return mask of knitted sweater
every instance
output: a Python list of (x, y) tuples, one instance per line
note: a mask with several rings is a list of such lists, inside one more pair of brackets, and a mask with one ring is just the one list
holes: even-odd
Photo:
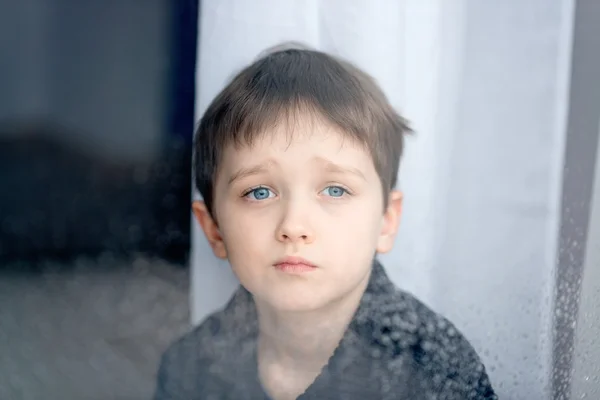
[[(497, 400), (484, 367), (471, 345), (452, 324), (409, 294), (396, 288), (379, 263), (375, 261), (368, 285), (357, 310), (338, 347), (321, 373), (297, 400), (319, 399), (363, 400), (367, 399), (456, 400)], [(224, 309), (211, 315), (195, 329), (174, 343), (163, 355), (158, 375), (154, 400), (269, 400), (258, 379), (256, 348), (258, 332), (257, 314), (252, 295), (240, 286)]]

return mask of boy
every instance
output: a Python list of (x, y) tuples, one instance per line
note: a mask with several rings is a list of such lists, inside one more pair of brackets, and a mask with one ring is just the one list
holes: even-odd
[(479, 357), (461, 334), (446, 320), (394, 286), (374, 256), (392, 249), (402, 207), (402, 194), (394, 188), (408, 124), (394, 111), (373, 79), (350, 64), (318, 51), (282, 47), (270, 52), (240, 72), (214, 100), (199, 123), (194, 147), (196, 184), (205, 201), (193, 203), (193, 211), (216, 256), (228, 260), (241, 285), (225, 308), (207, 318), (199, 327), (172, 345), (162, 357), (155, 400), (182, 399), (349, 399), (497, 399)]

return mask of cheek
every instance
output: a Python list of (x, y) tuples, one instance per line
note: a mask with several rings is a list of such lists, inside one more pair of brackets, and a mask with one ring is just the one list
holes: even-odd
[(375, 249), (381, 228), (382, 217), (377, 211), (378, 209), (369, 204), (361, 204), (361, 207), (357, 207), (341, 216), (337, 216), (332, 220), (323, 219), (325, 223), (321, 224), (325, 242), (336, 249), (336, 253), (352, 255), (359, 251), (370, 252)]
[(273, 228), (269, 225), (269, 221), (258, 217), (252, 213), (240, 212), (233, 207), (223, 209), (221, 221), (221, 231), (228, 254), (229, 260), (233, 262), (237, 260), (252, 259), (256, 259), (264, 256), (264, 249), (272, 246), (273, 238)]

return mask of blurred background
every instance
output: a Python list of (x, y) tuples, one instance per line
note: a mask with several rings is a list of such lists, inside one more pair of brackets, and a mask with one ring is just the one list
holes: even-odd
[(116, 0), (89, 1), (65, 0), (0, 1), (0, 399), (143, 399), (151, 396), (159, 356), (166, 346), (189, 326), (188, 256), (190, 247), (191, 151), (194, 122), (195, 77), (198, 1)]
[(191, 141), (195, 122), (229, 78), (266, 48), (284, 41), (296, 40), (346, 58), (374, 76), (398, 110), (410, 120), (417, 134), (409, 140), (400, 175), (400, 186), (406, 196), (403, 222), (395, 250), (381, 259), (394, 282), (452, 320), (480, 353), (501, 399), (600, 399), (600, 165), (597, 161), (600, 129), (600, 2), (593, 0), (290, 0), (285, 2), (272, 0), (96, 0), (4, 0), (0, 6), (0, 399), (142, 399), (151, 397), (159, 355), (171, 341), (225, 303), (237, 284), (227, 265), (214, 258), (197, 226), (190, 223), (191, 177)]

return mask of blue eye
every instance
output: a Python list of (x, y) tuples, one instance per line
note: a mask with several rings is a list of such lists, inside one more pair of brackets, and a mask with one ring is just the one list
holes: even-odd
[(258, 187), (247, 192), (244, 196), (244, 197), (248, 197), (252, 200), (260, 201), (263, 200), (273, 197), (274, 193), (269, 189), (264, 187)]
[(342, 197), (343, 195), (347, 193), (347, 190), (339, 186), (330, 186), (326, 188), (322, 191), (327, 195), (336, 198)]

